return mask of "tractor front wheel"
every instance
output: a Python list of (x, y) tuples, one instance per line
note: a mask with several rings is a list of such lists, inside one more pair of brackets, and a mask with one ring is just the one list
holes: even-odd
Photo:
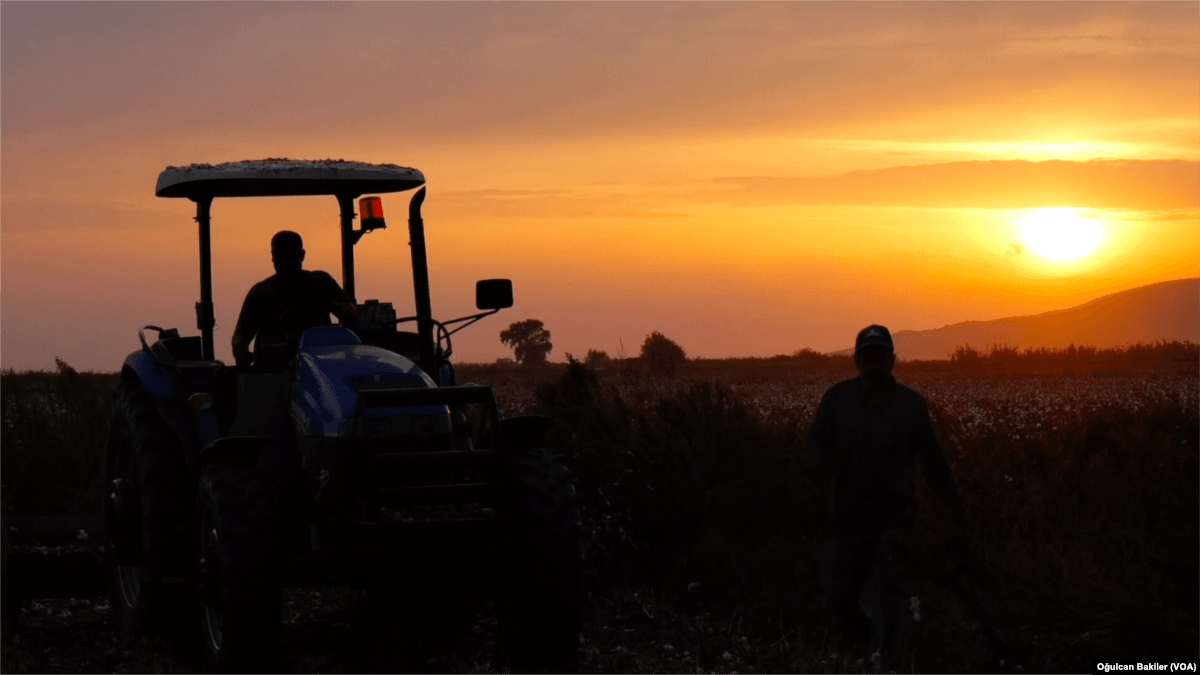
[(577, 664), (581, 621), (582, 591), (582, 535), (572, 476), (560, 457), (547, 450), (530, 448), (519, 451), (513, 457), (506, 482), (501, 512), (506, 534), (496, 596), (498, 620), (510, 660), (515, 666), (572, 668)]
[(269, 480), (262, 471), (220, 465), (206, 468), (200, 482), (197, 511), (199, 548), (198, 573), (201, 610), (200, 614), (202, 639), (210, 662), (217, 671), (252, 672), (270, 670), (278, 664), (282, 606), (278, 572), (280, 544), (277, 509)]
[(105, 554), (110, 598), (119, 631), (128, 635), (161, 632), (178, 647), (188, 648), (194, 635), (187, 604), (194, 596), (188, 580), (188, 529), (191, 523), (188, 471), (178, 439), (160, 416), (151, 396), (141, 385), (123, 383), (116, 393), (106, 444), (105, 509), (107, 520)]

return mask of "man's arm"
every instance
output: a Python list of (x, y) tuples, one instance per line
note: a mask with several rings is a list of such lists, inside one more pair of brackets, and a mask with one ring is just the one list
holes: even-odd
[(357, 308), (343, 292), (343, 298), (336, 303), (332, 312), (339, 318), (340, 325), (351, 328), (357, 328), (358, 324), (358, 312)]
[(831, 473), (836, 466), (836, 450), (831, 398), (832, 390), (826, 392), (819, 406), (816, 417), (806, 439), (806, 455), (804, 463), (804, 470), (807, 475), (816, 478), (825, 476)]
[(235, 362), (238, 367), (250, 366), (253, 361), (253, 355), (250, 349), (250, 344), (257, 332), (257, 327), (255, 323), (255, 314), (252, 304), (252, 296), (254, 292), (253, 287), (245, 299), (232, 337), (232, 348)]
[(918, 411), (917, 441), (916, 447), (926, 478), (934, 490), (950, 505), (952, 515), (957, 521), (962, 516), (962, 498), (951, 470), (945, 460), (933, 428), (927, 404), (921, 399)]
[(326, 273), (322, 273), (327, 280), (328, 294), (331, 301), (331, 312), (338, 318), (341, 325), (350, 328), (356, 328), (358, 324), (358, 310), (347, 294), (332, 276)]

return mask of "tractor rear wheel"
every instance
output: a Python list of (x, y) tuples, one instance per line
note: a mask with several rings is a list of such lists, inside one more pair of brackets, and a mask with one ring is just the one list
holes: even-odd
[(105, 507), (107, 519), (105, 557), (110, 599), (118, 629), (127, 636), (158, 632), (178, 647), (190, 648), (195, 633), (189, 604), (195, 596), (187, 574), (189, 562), (190, 486), (185, 459), (177, 437), (161, 418), (149, 393), (138, 384), (124, 383), (117, 389), (106, 442)]
[(504, 520), (505, 539), (496, 595), (497, 616), (508, 655), (514, 665), (528, 667), (558, 666), (566, 670), (577, 666), (582, 604), (582, 535), (572, 476), (560, 457), (547, 450), (530, 448), (519, 451), (513, 457), (506, 482), (501, 513)]
[(280, 544), (277, 507), (269, 479), (261, 470), (217, 465), (205, 468), (198, 490), (199, 587), (201, 635), (209, 661), (217, 670), (231, 672), (259, 672), (273, 669), (278, 664), (281, 626), (282, 594), (278, 573)]

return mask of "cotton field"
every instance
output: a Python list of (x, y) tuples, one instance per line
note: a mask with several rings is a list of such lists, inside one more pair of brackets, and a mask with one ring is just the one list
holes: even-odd
[[(1108, 409), (1135, 411), (1167, 407), (1194, 414), (1200, 409), (1200, 379), (1166, 372), (1149, 371), (1116, 377), (1054, 377), (995, 379), (943, 373), (899, 374), (896, 380), (922, 394), (929, 404), (934, 425), (946, 445), (999, 435), (1016, 440), (1052, 438), (1077, 427), (1096, 414)], [(729, 384), (730, 388), (756, 411), (761, 421), (768, 425), (789, 424), (802, 433), (811, 425), (823, 393), (841, 378), (830, 376), (806, 381)], [(665, 394), (685, 388), (693, 379), (659, 380), (617, 377), (602, 379), (602, 387), (609, 387), (629, 403), (652, 403)], [(530, 414), (536, 407), (536, 388), (525, 382), (509, 382), (499, 379), (491, 382), (504, 415)]]

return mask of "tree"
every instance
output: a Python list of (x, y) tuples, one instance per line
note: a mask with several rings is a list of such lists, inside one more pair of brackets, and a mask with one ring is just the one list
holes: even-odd
[(594, 370), (600, 369), (611, 365), (612, 360), (606, 352), (601, 350), (589, 349), (584, 361), (586, 365)]
[(687, 360), (686, 354), (681, 346), (657, 331), (655, 331), (647, 336), (641, 347), (641, 359), (649, 365), (651, 374), (669, 376), (673, 375), (676, 368)]
[(545, 364), (548, 356), (552, 349), (551, 334), (544, 326), (542, 322), (534, 319), (529, 319), (524, 321), (513, 323), (505, 330), (500, 333), (500, 338), (503, 343), (514, 349), (516, 361), (523, 365), (538, 365)]

